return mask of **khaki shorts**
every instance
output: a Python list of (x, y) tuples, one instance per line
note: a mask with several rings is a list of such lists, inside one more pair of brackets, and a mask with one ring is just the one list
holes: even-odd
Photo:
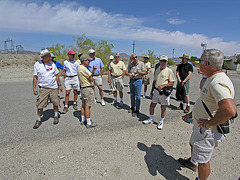
[(169, 100), (170, 102), (170, 96), (160, 95), (159, 92), (159, 90), (158, 92), (155, 88), (154, 90), (152, 99), (152, 103), (159, 103), (164, 106), (165, 105), (169, 106), (170, 104)]
[(218, 144), (224, 140), (224, 136), (216, 131), (208, 129), (201, 128), (194, 124), (193, 129), (192, 135), (191, 136), (190, 143), (193, 147), (192, 158), (195, 162), (202, 163), (206, 163), (210, 161), (212, 154), (214, 148), (218, 146)]
[(95, 100), (94, 92), (92, 88), (93, 87), (85, 87), (87, 88), (83, 88), (81, 89), (82, 103), (83, 106), (89, 107), (94, 105), (95, 101), (94, 98)]
[(66, 77), (64, 85), (65, 85), (65, 89), (67, 90), (71, 90), (71, 89), (75, 90), (79, 90), (79, 83), (78, 76), (74, 76), (76, 77)]
[(124, 84), (123, 81), (122, 76), (116, 77), (111, 76), (111, 85), (113, 93), (115, 91), (123, 91)]
[(102, 78), (99, 74), (98, 76), (93, 76), (94, 81), (92, 82), (91, 83), (92, 86), (96, 85), (97, 86), (102, 86)]
[(146, 76), (143, 76), (142, 80), (142, 84), (145, 85), (149, 85), (150, 84), (150, 80), (149, 75), (144, 75)]
[(58, 91), (60, 90), (56, 89), (52, 89), (40, 88), (39, 91), (39, 96), (38, 94), (36, 105), (38, 109), (40, 109), (45, 108), (48, 104), (48, 99), (51, 98), (52, 104), (55, 106), (59, 106), (60, 102), (58, 95)]

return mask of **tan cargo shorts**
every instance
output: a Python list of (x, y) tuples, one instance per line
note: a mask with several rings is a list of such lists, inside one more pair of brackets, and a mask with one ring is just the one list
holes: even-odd
[(59, 106), (60, 102), (58, 95), (58, 91), (60, 90), (56, 89), (51, 89), (43, 88), (39, 88), (39, 94), (37, 98), (36, 105), (38, 109), (40, 109), (45, 108), (48, 104), (48, 99), (50, 98), (54, 106)]

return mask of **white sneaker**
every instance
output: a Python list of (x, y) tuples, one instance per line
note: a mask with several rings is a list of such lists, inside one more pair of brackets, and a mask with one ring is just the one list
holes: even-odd
[(163, 127), (163, 121), (160, 121), (158, 124), (157, 129), (161, 130)]
[(97, 100), (95, 98), (95, 104), (97, 104)]
[(116, 105), (117, 101), (113, 100), (114, 101), (110, 104), (112, 105)]
[(105, 102), (102, 98), (101, 105), (104, 106), (105, 106)]
[(141, 122), (144, 124), (153, 124), (153, 119), (150, 119), (150, 118)]

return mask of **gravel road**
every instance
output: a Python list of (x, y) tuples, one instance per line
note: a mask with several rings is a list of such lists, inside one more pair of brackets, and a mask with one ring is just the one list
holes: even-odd
[[(51, 103), (44, 111), (44, 122), (37, 131), (32, 128), (36, 119), (36, 109), (35, 104), (36, 98), (32, 92), (32, 80), (31, 75), (32, 71), (28, 69), (29, 74), (21, 78), (6, 78), (0, 79), (0, 108), (1, 120), (0, 133), (1, 137), (0, 142), (0, 179), (103, 179), (195, 179), (197, 173), (193, 172), (188, 169), (181, 167), (177, 160), (180, 157), (186, 157), (190, 156), (190, 149), (188, 144), (191, 133), (192, 126), (181, 121), (182, 111), (175, 110), (179, 103), (175, 100), (175, 89), (171, 96), (171, 104), (167, 109), (166, 119), (162, 130), (157, 130), (156, 124), (150, 125), (143, 125), (141, 121), (148, 118), (148, 111), (150, 102), (150, 98), (142, 99), (141, 108), (141, 115), (140, 119), (132, 117), (127, 111), (130, 104), (129, 87), (124, 87), (124, 105), (123, 109), (117, 109), (111, 105), (113, 98), (108, 92), (107, 76), (103, 76), (103, 80), (104, 98), (106, 102), (106, 106), (102, 107), (100, 102), (92, 107), (91, 119), (99, 125), (96, 128), (88, 129), (80, 125), (80, 110), (74, 111), (72, 107), (73, 101), (73, 95), (71, 92), (69, 113), (61, 115), (59, 125), (53, 125), (53, 112)], [(239, 118), (231, 126), (231, 132), (226, 139), (214, 152), (211, 162), (211, 173), (209, 179), (238, 179), (239, 175), (240, 159), (239, 148), (240, 150), (240, 125)], [(199, 94), (199, 84), (201, 77), (195, 70), (191, 79), (190, 99), (191, 101), (191, 110)], [(240, 80), (238, 74), (232, 73), (230, 76), (235, 86), (236, 95), (235, 100), (236, 104), (240, 104), (240, 96), (239, 92)], [(157, 122), (160, 117), (160, 106), (158, 105), (155, 112), (155, 121)], [(124, 80), (125, 85), (128, 85), (128, 76)], [(79, 109), (82, 101), (78, 99)], [(60, 97), (64, 98), (64, 93), (60, 93)], [(63, 100), (62, 98), (61, 103), (63, 108)], [(98, 99), (99, 100), (98, 92), (96, 90)]]

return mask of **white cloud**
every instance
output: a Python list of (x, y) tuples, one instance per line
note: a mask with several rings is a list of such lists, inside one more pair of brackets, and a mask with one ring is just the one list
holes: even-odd
[[(61, 3), (53, 6), (48, 3), (45, 3), (41, 5), (34, 3), (20, 3), (16, 1), (0, 1), (0, 17), (1, 31), (32, 32), (54, 33), (76, 35), (86, 34), (88, 36), (109, 40), (110, 39), (116, 40), (118, 39), (146, 41), (149, 42), (158, 42), (167, 46), (171, 45), (175, 47), (182, 47), (192, 49), (200, 49), (200, 42), (207, 42), (209, 48), (217, 48), (228, 54), (232, 54), (239, 53), (240, 44), (233, 42), (226, 42), (221, 38), (209, 38), (205, 35), (201, 34), (189, 34), (179, 31), (175, 31), (171, 32), (163, 29), (159, 29), (142, 26), (143, 20), (135, 17), (127, 17), (121, 14), (113, 14), (105, 12), (98, 8), (94, 7), (87, 8), (82, 6), (78, 6), (78, 4), (73, 2), (69, 3)], [(183, 20), (175, 19), (171, 19), (171, 23), (176, 24), (183, 23)]]
[(176, 25), (179, 25), (185, 23), (186, 21), (181, 19), (173, 18), (169, 18), (168, 21), (168, 23)]

